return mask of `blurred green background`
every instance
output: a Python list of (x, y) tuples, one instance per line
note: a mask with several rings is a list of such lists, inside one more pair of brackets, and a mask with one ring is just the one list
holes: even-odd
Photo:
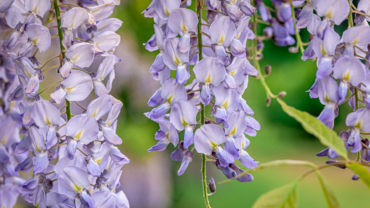
[[(118, 133), (123, 139), (123, 152), (131, 159), (131, 163), (123, 168), (124, 173), (137, 164), (152, 163), (151, 159), (161, 154), (161, 158), (154, 162), (162, 164), (150, 164), (153, 168), (145, 171), (153, 171), (157, 169), (171, 169), (169, 173), (165, 175), (165, 182), (169, 188), (165, 193), (166, 204), (161, 206), (180, 208), (197, 207), (204, 207), (202, 192), (200, 167), (201, 163), (200, 155), (196, 155), (185, 174), (179, 178), (176, 174), (181, 162), (174, 162), (167, 160), (174, 148), (170, 144), (165, 153), (152, 152), (148, 154), (147, 149), (155, 144), (154, 135), (159, 126), (145, 117), (143, 113), (152, 110), (145, 103), (157, 88), (144, 88), (145, 92), (140, 91), (131, 83), (136, 81), (131, 79), (128, 84), (124, 84), (115, 94), (124, 102), (124, 109), (120, 118), (118, 129)], [(255, 112), (254, 117), (261, 123), (261, 128), (256, 137), (250, 138), (252, 144), (246, 149), (252, 157), (261, 163), (282, 159), (308, 160), (320, 165), (325, 163), (328, 158), (319, 158), (314, 155), (325, 148), (316, 138), (306, 133), (298, 122), (286, 115), (274, 99), (269, 107), (265, 107), (266, 98), (265, 91), (257, 78), (250, 78), (249, 86), (244, 96), (250, 106)], [(287, 91), (287, 96), (283, 98), (288, 104), (313, 115), (318, 116), (323, 108), (318, 99), (310, 99), (307, 91), (315, 81), (316, 61), (300, 61), (301, 53), (294, 54), (288, 53), (288, 47), (277, 47), (271, 40), (265, 42), (264, 57), (260, 63), (262, 68), (268, 64), (272, 66), (272, 73), (266, 80), (275, 95), (281, 91)], [(258, 171), (253, 174), (255, 181), (248, 183), (242, 183), (235, 181), (217, 185), (217, 193), (209, 197), (212, 208), (231, 207), (251, 207), (254, 202), (261, 194), (295, 180), (309, 168), (295, 166), (295, 167), (274, 168)], [(143, 45), (153, 34), (153, 20), (145, 17), (140, 13), (150, 4), (151, 0), (126, 0), (115, 10), (115, 16), (124, 22), (120, 32), (124, 36), (123, 42), (130, 45), (130, 53), (135, 55), (141, 63), (148, 63), (147, 68), (140, 67), (124, 70), (145, 70), (139, 74), (147, 77), (144, 85), (156, 82), (151, 80), (151, 75), (148, 71), (158, 52), (147, 52)], [(366, 207), (367, 200), (370, 192), (361, 181), (351, 181), (352, 173), (348, 170), (342, 170), (334, 167), (322, 170), (335, 192), (342, 207)], [(309, 175), (299, 187), (299, 208), (327, 207), (319, 182), (314, 175)], [(335, 130), (339, 132), (347, 129), (344, 123), (346, 115), (350, 112), (350, 107), (346, 104), (340, 107), (339, 114), (335, 121)], [(207, 163), (207, 179), (214, 177), (217, 182), (225, 179), (224, 175), (211, 163)], [(130, 194), (130, 190), (123, 181), (122, 186), (132, 203), (132, 207), (159, 207), (155, 204), (147, 205), (136, 202), (136, 197)], [(148, 200), (147, 195), (141, 195), (140, 200)], [(343, 27), (336, 28), (342, 32), (346, 27), (346, 21)], [(309, 35), (302, 35), (305, 43)], [(130, 198), (131, 195), (135, 198), (133, 202)], [(304, 30), (301, 34), (308, 34)], [(136, 100), (140, 98), (140, 103)]]

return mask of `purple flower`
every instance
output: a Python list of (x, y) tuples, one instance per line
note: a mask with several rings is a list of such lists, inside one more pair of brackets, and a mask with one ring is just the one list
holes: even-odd
[(228, 115), (238, 109), (239, 105), (239, 96), (236, 90), (234, 89), (225, 89), (224, 86), (220, 85), (212, 89), (215, 96), (214, 117), (215, 115), (217, 123), (223, 123), (224, 127), (227, 128), (228, 126)]
[(75, 70), (73, 70), (70, 76), (66, 79), (61, 82), (61, 84), (54, 93), (51, 94), (52, 101), (58, 104), (58, 105), (66, 99), (70, 101), (80, 101), (85, 99), (89, 95), (93, 88), (93, 83), (90, 75), (87, 74), (83, 72)]
[(192, 103), (188, 101), (183, 100), (179, 100), (179, 102), (173, 105), (170, 115), (170, 122), (174, 125), (177, 130), (181, 131), (185, 129), (184, 136), (184, 147), (187, 148), (194, 143), (194, 136), (193, 132), (196, 125), (197, 124), (196, 117), (198, 113), (198, 108)]
[(250, 0), (241, 0), (239, 5), (240, 9), (245, 15), (250, 16), (256, 13), (257, 11), (257, 9), (251, 5)]
[(188, 52), (190, 49), (190, 39), (191, 35), (196, 33), (197, 29), (198, 20), (196, 14), (191, 10), (183, 8), (179, 9), (177, 9), (173, 11), (170, 15), (168, 19), (168, 25), (169, 29), (173, 32), (181, 35), (181, 38), (178, 44), (177, 49), (179, 52), (184, 53)]
[(362, 146), (361, 141), (361, 136), (360, 134), (361, 130), (368, 132), (370, 131), (369, 121), (370, 117), (370, 110), (367, 108), (362, 108), (358, 110), (349, 114), (348, 115), (346, 119), (346, 125), (352, 128), (349, 136), (347, 145), (352, 147), (354, 148), (350, 151), (354, 153), (355, 153), (361, 150)]
[(196, 80), (200, 83), (202, 83), (201, 91), (200, 95), (201, 101), (203, 104), (208, 105), (211, 99), (211, 87), (220, 85), (218, 84), (225, 79), (226, 72), (224, 67), (219, 60), (220, 59), (208, 57), (200, 61), (195, 65), (193, 70), (195, 74), (196, 78)]
[[(115, 207), (129, 207), (128, 200), (122, 191), (116, 192), (123, 165), (129, 163), (129, 159), (113, 146), (122, 142), (115, 132), (122, 103), (109, 94), (115, 76), (114, 65), (120, 60), (113, 54), (121, 39), (116, 32), (122, 23), (119, 19), (106, 19), (112, 14), (114, 6), (119, 4), (119, 1), (103, 0), (88, 4), (78, 2), (86, 7), (72, 7), (59, 4), (60, 8), (53, 9), (67, 10), (61, 18), (56, 11), (50, 10), (52, 1), (40, 0), (0, 1), (0, 12), (4, 14), (0, 22), (2, 30), (5, 35), (0, 38), (2, 45), (0, 49), (0, 82), (5, 84), (0, 87), (2, 102), (0, 109), (0, 179), (0, 207), (13, 207), (19, 194), (36, 207), (95, 207), (95, 202), (91, 195), (98, 191), (110, 194), (115, 200)], [(40, 84), (45, 78), (50, 79), (45, 71), (53, 68), (43, 69), (46, 64), (39, 61), (53, 44), (49, 28), (60, 26), (63, 30), (63, 40), (58, 44), (64, 44), (66, 51), (59, 51), (58, 56), (65, 56), (59, 71), (63, 79), (51, 95), (51, 101), (45, 100), (47, 89), (54, 85), (44, 88), (45, 84)], [(81, 115), (70, 111), (71, 103), (64, 100), (71, 101), (88, 101), (87, 109)], [(90, 73), (80, 68), (89, 68), (96, 56), (105, 57), (96, 72)], [(27, 172), (32, 170), (34, 176), (28, 180), (21, 179), (17, 171)], [(87, 98), (95, 86), (96, 99)], [(48, 164), (53, 160), (57, 160), (56, 165)], [(61, 25), (53, 19), (61, 19)], [(57, 15), (48, 15), (51, 11)], [(90, 186), (99, 188), (94, 190)], [(101, 118), (107, 114), (107, 118)]]
[(165, 42), (164, 46), (164, 50), (165, 52), (163, 58), (163, 62), (172, 70), (177, 70), (176, 77), (177, 82), (181, 84), (185, 84), (186, 82), (190, 77), (188, 62), (189, 62), (189, 51), (188, 51), (184, 53), (180, 51), (177, 49), (179, 44), (180, 44), (180, 39), (176, 38), (172, 38)]
[(169, 15), (174, 11), (172, 10), (178, 9), (180, 6), (181, 0), (153, 0), (155, 1), (154, 6), (156, 12), (159, 16), (160, 18), (164, 19), (168, 19)]
[(320, 101), (325, 107), (323, 111), (321, 113), (318, 118), (321, 121), (329, 128), (333, 128), (334, 126), (334, 119), (337, 115), (337, 104), (339, 99), (337, 94), (338, 86), (337, 82), (332, 78), (330, 77), (325, 77), (318, 81), (318, 93)]
[(214, 152), (215, 152), (219, 161), (221, 166), (225, 167), (234, 162), (234, 158), (233, 157), (227, 150), (222, 148), (221, 145), (227, 142), (225, 137), (224, 134), (224, 130), (220, 126), (213, 124), (207, 124), (202, 126), (195, 132), (194, 146), (198, 153), (202, 153), (207, 155), (211, 155), (213, 151)]
[(49, 9), (51, 8), (51, 4), (50, 1), (46, 0), (39, 0), (35, 1), (31, 0), (25, 0), (24, 3), (24, 8), (31, 13), (33, 13), (35, 16), (36, 14), (42, 17), (44, 17), (44, 16)]
[(347, 18), (350, 8), (348, 1), (344, 0), (329, 0), (327, 1), (317, 1), (316, 7), (315, 7), (317, 14), (321, 17), (325, 17), (324, 19), (318, 27), (316, 34), (319, 38), (323, 39), (327, 30), (332, 22), (333, 22), (337, 25), (339, 25)]
[(155, 137), (156, 140), (158, 140), (158, 143), (149, 149), (148, 152), (155, 151), (161, 151), (165, 150), (169, 143), (171, 143), (176, 147), (179, 141), (178, 133), (173, 125), (173, 124), (168, 121), (164, 120), (162, 120), (158, 122), (160, 126), (160, 129), (156, 132)]
[(38, 48), (41, 53), (47, 51), (49, 48), (51, 44), (51, 36), (48, 28), (42, 25), (34, 24), (30, 24), (27, 26), (26, 33), (27, 35), (30, 42), (31, 42)]
[(187, 94), (185, 89), (184, 86), (179, 83), (174, 79), (168, 79), (163, 85), (161, 92), (161, 97), (163, 98), (162, 103), (159, 104), (161, 105), (155, 108), (147, 115), (150, 119), (155, 120), (156, 120), (164, 116), (171, 107), (173, 105), (180, 100), (186, 100), (187, 98)]
[(340, 38), (340, 36), (331, 28), (330, 27), (327, 31), (325, 36), (323, 40), (322, 40), (316, 36), (313, 40), (313, 49), (316, 57), (318, 57), (318, 65), (319, 63), (318, 69), (316, 73), (316, 78), (321, 79), (326, 76), (328, 76), (332, 73), (333, 69), (333, 65), (332, 61), (335, 54), (335, 50)]
[[(235, 159), (241, 159), (244, 165), (251, 169), (259, 163), (255, 161), (244, 150), (248, 145), (249, 141), (244, 134), (255, 136), (260, 127), (259, 122), (245, 114), (254, 115), (253, 111), (242, 97), (244, 92), (248, 85), (248, 75), (257, 76), (258, 72), (247, 60), (247, 41), (256, 37), (249, 24), (250, 15), (255, 14), (256, 10), (249, 0), (232, 1), (228, 0), (222, 1), (208, 0), (204, 1), (208, 7), (207, 18), (199, 22), (197, 15), (186, 7), (191, 1), (179, 1), (153, 0), (147, 9), (143, 12), (145, 17), (153, 17), (155, 22), (154, 27), (155, 33), (144, 46), (149, 51), (155, 51), (159, 49), (159, 53), (149, 70), (155, 80), (159, 81), (162, 86), (152, 95), (148, 102), (148, 106), (155, 107), (146, 116), (160, 125), (160, 129), (155, 135), (155, 139), (159, 142), (147, 151), (163, 151), (171, 143), (178, 146), (170, 156), (173, 161), (182, 161), (177, 175), (183, 175), (194, 155), (191, 145), (199, 152), (217, 160), (215, 165), (231, 179), (244, 171), (233, 164)], [(212, 104), (211, 118), (207, 118), (203, 111), (200, 119), (206, 123), (197, 129), (197, 115), (200, 110), (204, 111), (206, 105)], [(262, 0), (255, 3), (259, 9), (266, 9), (263, 15), (267, 19), (272, 17), (264, 6)], [(252, 176), (248, 174), (237, 179), (243, 182), (254, 180)], [(179, 142), (179, 133), (184, 130), (184, 140)], [(171, 77), (170, 70), (176, 70), (176, 80)], [(198, 42), (200, 35), (202, 39), (202, 49)], [(191, 68), (196, 78), (191, 80)], [(229, 129), (231, 125), (239, 130)], [(202, 34), (197, 34), (200, 27)], [(198, 55), (201, 49), (203, 56)], [(294, 23), (290, 20), (286, 25)], [(223, 127), (215, 124), (223, 124)], [(282, 39), (286, 40), (286, 35)], [(241, 144), (241, 139), (245, 143)]]
[(226, 65), (230, 64), (230, 59), (226, 53), (225, 48), (230, 46), (233, 40), (236, 35), (236, 30), (235, 25), (229, 17), (225, 16), (221, 16), (212, 23), (209, 30), (211, 38), (211, 42), (214, 48), (215, 54), (216, 56), (222, 64)]
[(349, 85), (350, 84), (355, 87), (360, 85), (360, 84), (364, 79), (366, 75), (365, 67), (361, 62), (361, 61), (354, 57), (350, 56), (344, 56), (337, 61), (334, 67), (334, 72), (333, 77), (337, 79), (341, 80), (338, 89), (338, 94), (339, 98), (338, 103), (342, 103), (345, 100), (347, 93)]
[(75, 167), (66, 167), (58, 176), (58, 192), (65, 195), (70, 198), (76, 198), (76, 197), (80, 198), (82, 204), (90, 208), (93, 208), (95, 203), (93, 198), (88, 194), (87, 188), (89, 188), (90, 184), (90, 182), (87, 176), (88, 176), (87, 172), (79, 168)]
[(82, 114), (74, 117), (67, 123), (67, 131), (66, 135), (69, 141), (68, 140), (68, 145), (66, 150), (67, 152), (67, 156), (71, 159), (73, 159), (77, 148), (77, 143), (80, 142), (83, 144), (87, 144), (91, 142), (96, 139), (97, 139), (98, 131), (98, 124), (93, 117), (86, 115)]
[(90, 66), (94, 58), (94, 54), (95, 54), (94, 48), (91, 44), (85, 43), (77, 43), (79, 44), (75, 44), (68, 49), (66, 53), (66, 58), (63, 64), (59, 71), (61, 75), (63, 78), (67, 78), (70, 74), (73, 66), (82, 67), (80, 68), (88, 67)]

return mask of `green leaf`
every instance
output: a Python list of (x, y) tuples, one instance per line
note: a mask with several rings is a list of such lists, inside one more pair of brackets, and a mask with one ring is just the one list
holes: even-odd
[(348, 160), (347, 153), (345, 149), (342, 141), (336, 133), (336, 132), (332, 130), (327, 127), (320, 121), (315, 117), (306, 112), (301, 111), (289, 106), (283, 101), (281, 99), (277, 99), (280, 104), (285, 112), (290, 116), (296, 119), (300, 123), (301, 123), (304, 129), (309, 133), (313, 135), (318, 138), (323, 145), (333, 148), (339, 155)]
[(360, 177), (360, 178), (370, 189), (370, 174), (366, 168), (360, 164), (356, 163), (352, 163), (345, 165), (349, 168)]
[(319, 171), (316, 171), (316, 174), (319, 180), (324, 193), (325, 198), (327, 202), (329, 208), (340, 208), (339, 202), (338, 201), (331, 187), (323, 176)]
[(313, 163), (309, 161), (297, 160), (277, 160), (273, 161), (265, 163), (258, 165), (255, 169), (251, 169), (254, 171), (255, 170), (260, 170), (271, 167), (278, 167), (292, 165), (299, 165), (308, 166), (314, 168), (316, 168), (316, 165)]
[(255, 203), (254, 202), (253, 208), (295, 208), (298, 206), (297, 193), (297, 189), (299, 182), (300, 181), (296, 181), (296, 182), (277, 188), (266, 193), (259, 197)]

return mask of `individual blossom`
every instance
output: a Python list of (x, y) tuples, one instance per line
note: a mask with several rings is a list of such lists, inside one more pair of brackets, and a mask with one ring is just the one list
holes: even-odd
[(363, 34), (369, 33), (370, 28), (367, 24), (363, 26), (358, 26), (350, 28), (343, 32), (342, 38), (341, 42), (345, 45), (341, 46), (343, 47), (343, 54), (341, 55), (350, 55), (354, 57), (355, 53), (362, 56), (366, 56), (366, 54), (364, 55), (363, 51), (367, 51), (367, 46), (370, 41), (369, 37)]
[(194, 134), (193, 132), (197, 123), (196, 117), (198, 113), (198, 109), (194, 104), (189, 101), (183, 100), (179, 100), (178, 103), (174, 104), (171, 111), (170, 116), (170, 120), (173, 124), (177, 130), (181, 131), (185, 129), (184, 134), (184, 147), (187, 148), (194, 143)]
[(182, 53), (181, 51), (177, 50), (178, 45), (180, 44), (180, 40), (177, 38), (173, 38), (165, 42), (164, 47), (165, 55), (164, 53), (163, 61), (169, 68), (173, 70), (177, 70), (176, 75), (176, 79), (180, 84), (184, 84), (190, 77), (188, 62), (189, 62), (189, 52), (186, 52)]
[(76, 167), (66, 167), (58, 176), (58, 192), (65, 195), (70, 198), (80, 198), (80, 203), (85, 206), (88, 207), (94, 207), (95, 203), (93, 199), (90, 195), (87, 189), (90, 185), (90, 182), (88, 178), (88, 173), (81, 169)]
[(221, 147), (222, 144), (226, 143), (226, 139), (224, 135), (224, 130), (220, 126), (213, 124), (208, 124), (201, 126), (201, 128), (196, 131), (195, 136), (194, 142), (194, 146), (197, 151), (197, 152), (202, 153), (208, 155), (212, 155), (213, 151), (215, 153), (219, 161), (221, 166), (225, 167), (234, 162), (234, 158), (231, 154)]
[[(146, 115), (153, 120), (158, 119), (164, 116), (171, 107), (174, 104), (180, 100), (186, 100), (187, 94), (185, 89), (184, 86), (179, 83), (178, 82), (177, 84), (175, 79), (168, 79), (163, 85), (160, 96), (163, 99), (159, 100), (162, 102), (157, 103), (158, 107), (154, 108), (151, 112)], [(156, 96), (160, 97), (158, 96), (156, 92)]]
[(176, 129), (171, 122), (164, 120), (162, 120), (158, 122), (160, 126), (160, 129), (156, 132), (155, 137), (156, 140), (158, 140), (157, 144), (149, 149), (148, 151), (150, 152), (153, 151), (161, 151), (165, 150), (169, 143), (172, 143), (176, 147), (179, 141), (179, 137)]
[(323, 111), (321, 113), (318, 118), (321, 121), (329, 128), (333, 128), (334, 126), (334, 119), (337, 115), (338, 111), (337, 108), (337, 104), (339, 100), (338, 93), (337, 95), (338, 86), (337, 82), (332, 78), (327, 76), (318, 81), (318, 94), (320, 101), (325, 107)]
[(70, 74), (73, 67), (73, 66), (82, 67), (80, 68), (88, 67), (90, 66), (93, 60), (94, 56), (95, 53), (94, 48), (91, 44), (85, 43), (77, 43), (79, 44), (75, 44), (68, 49), (66, 53), (66, 58), (64, 62), (62, 67), (58, 70), (63, 78), (67, 78)]
[(34, 104), (31, 115), (37, 126), (43, 128), (41, 127), (46, 127), (47, 129), (46, 137), (45, 139), (46, 143), (46, 147), (49, 148), (57, 143), (57, 137), (56, 132), (60, 122), (60, 112), (57, 107), (48, 101), (44, 100), (39, 100)]
[(153, 0), (154, 4), (154, 7), (156, 12), (159, 16), (161, 18), (166, 20), (173, 11), (173, 10), (178, 9), (181, 3), (181, 0)]
[(79, 115), (75, 117), (74, 117), (68, 122), (66, 127), (67, 131), (66, 135), (67, 137), (68, 143), (66, 151), (67, 151), (67, 156), (71, 159), (73, 159), (75, 155), (78, 143), (87, 144), (91, 142), (97, 138), (98, 132), (98, 128), (99, 130), (98, 124), (93, 117), (86, 115)]
[(297, 28), (305, 28), (309, 26), (314, 20), (314, 8), (316, 8), (317, 0), (310, 0), (308, 1), (307, 1), (305, 6), (302, 9), (298, 17), (297, 18)]
[(214, 86), (218, 86), (225, 78), (226, 72), (224, 67), (219, 60), (220, 59), (208, 57), (198, 62), (195, 66), (193, 70), (195, 74), (196, 78), (199, 83), (201, 83), (201, 90), (200, 94), (201, 102), (206, 105), (210, 103), (211, 97), (211, 90)]
[(238, 94), (236, 90), (234, 89), (225, 89), (224, 86), (220, 85), (213, 89), (213, 92), (215, 96), (214, 116), (216, 117), (216, 122), (219, 123), (223, 123), (224, 127), (228, 128), (228, 115), (233, 112), (237, 110), (239, 106)]
[(357, 58), (349, 56), (344, 56), (337, 61), (335, 66), (334, 67), (334, 72), (333, 77), (340, 80), (340, 83), (338, 89), (338, 98), (339, 98), (338, 102), (341, 103), (345, 100), (349, 86), (351, 85), (355, 87), (359, 86), (360, 84), (363, 80), (366, 75), (366, 72), (363, 64)]
[(331, 23), (335, 23), (337, 25), (341, 24), (347, 17), (350, 9), (349, 2), (345, 0), (330, 0), (326, 1), (317, 1), (316, 6), (315, 8), (317, 13), (320, 17), (324, 17), (324, 18), (322, 22), (318, 27), (316, 36), (317, 35), (319, 38), (323, 39), (325, 35), (326, 31), (330, 26)]
[(236, 29), (234, 24), (230, 18), (226, 16), (222, 16), (215, 20), (211, 25), (209, 30), (210, 32), (212, 46), (214, 47), (215, 54), (216, 56), (222, 64), (226, 65), (230, 64), (230, 59), (226, 53), (225, 47), (229, 47), (233, 40), (236, 35)]
[(348, 115), (346, 119), (346, 125), (350, 127), (351, 127), (350, 133), (348, 139), (347, 147), (352, 146), (353, 147), (351, 151), (351, 152), (355, 153), (360, 151), (362, 149), (361, 138), (361, 134), (360, 136), (361, 130), (362, 130), (366, 132), (370, 132), (370, 126), (366, 125), (369, 123), (370, 116), (370, 112), (368, 108), (362, 108), (358, 110), (349, 114)]
[(340, 38), (340, 37), (332, 28), (328, 28), (326, 32), (326, 34), (323, 40), (322, 40), (316, 36), (313, 40), (313, 48), (315, 55), (318, 59), (318, 68), (316, 74), (317, 79), (322, 79), (323, 77), (328, 76), (333, 72), (333, 59), (335, 55), (335, 50)]
[(179, 52), (184, 53), (189, 51), (191, 46), (190, 45), (190, 41), (191, 35), (196, 34), (197, 27), (198, 21), (196, 14), (191, 10), (183, 8), (181, 8), (173, 11), (170, 15), (168, 19), (168, 26), (169, 28), (172, 32), (177, 33), (181, 35), (181, 38), (178, 44), (177, 49)]
[(76, 29), (88, 21), (89, 17), (88, 13), (85, 8), (75, 7), (66, 12), (62, 17), (61, 22), (61, 27), (65, 29), (64, 33), (63, 42), (62, 42), (65, 48), (68, 49), (72, 46), (73, 40), (73, 30)]
[(88, 95), (89, 95), (93, 88), (93, 82), (90, 75), (87, 74), (83, 72), (76, 70), (74, 70), (68, 78), (62, 81), (55, 92), (51, 94), (52, 101), (59, 105), (66, 99), (70, 101), (80, 101), (86, 99)]

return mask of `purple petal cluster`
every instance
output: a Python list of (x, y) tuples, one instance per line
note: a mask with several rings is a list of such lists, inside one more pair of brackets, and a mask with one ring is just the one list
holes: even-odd
[[(113, 97), (110, 93), (115, 75), (115, 64), (121, 60), (113, 54), (120, 41), (120, 37), (116, 32), (123, 22), (114, 18), (109, 18), (119, 1), (105, 0), (76, 2), (79, 6), (71, 4), (60, 4), (56, 1), (44, 0), (0, 0), (0, 25), (1, 29), (0, 44), (0, 207), (10, 208), (14, 206), (20, 193), (28, 202), (39, 208), (54, 207), (84, 207), (129, 208), (129, 203), (124, 193), (116, 190), (120, 187), (119, 179), (122, 173), (121, 168), (130, 161), (116, 146), (122, 143), (120, 137), (116, 134), (117, 118), (122, 107), (122, 102)], [(42, 80), (52, 78), (43, 73), (46, 71), (38, 58), (48, 52), (51, 45), (51, 38), (63, 35), (61, 42), (65, 50), (60, 52), (60, 66), (58, 70), (61, 77), (54, 92), (50, 94), (50, 100), (44, 99), (49, 97), (44, 92)], [(95, 58), (102, 60), (97, 71), (92, 73), (83, 69), (89, 68)], [(50, 28), (58, 27), (57, 20), (64, 34), (52, 36)], [(70, 112), (71, 103), (75, 103), (83, 109), (83, 113)], [(32, 172), (32, 177), (23, 179), (18, 172)], [(61, 20), (58, 18), (56, 5), (62, 12)], [(85, 108), (76, 102), (89, 101)]]
[[(241, 164), (247, 168), (255, 168), (258, 163), (244, 150), (249, 146), (250, 142), (246, 136), (256, 136), (256, 130), (260, 130), (260, 124), (252, 117), (254, 113), (242, 96), (248, 85), (248, 76), (257, 76), (258, 72), (247, 60), (247, 40), (255, 39), (255, 35), (249, 27), (250, 16), (256, 13), (256, 9), (251, 5), (249, 0), (233, 1), (220, 1), (206, 0), (204, 6), (208, 8), (207, 19), (199, 20), (195, 12), (187, 8), (192, 1), (180, 0), (153, 0), (147, 9), (143, 12), (145, 17), (153, 18), (155, 34), (144, 45), (148, 51), (160, 51), (149, 70), (155, 80), (159, 81), (161, 86), (148, 101), (148, 105), (155, 108), (144, 114), (149, 118), (158, 123), (160, 128), (155, 134), (156, 144), (147, 151), (164, 151), (170, 143), (176, 148), (170, 156), (173, 161), (182, 161), (177, 175), (183, 175), (194, 155), (194, 149), (199, 153), (205, 154), (211, 162), (229, 178), (233, 178), (245, 171), (235, 165), (235, 160), (240, 160)], [(201, 123), (201, 105), (210, 110), (210, 115), (206, 115), (205, 124)], [(248, 182), (253, 180), (253, 176), (248, 173), (236, 179), (242, 182)], [(198, 45), (198, 38), (201, 35), (202, 39), (202, 45)], [(201, 34), (197, 32), (197, 27), (201, 27)], [(199, 49), (203, 55), (200, 60)]]
[[(317, 58), (317, 69), (315, 82), (309, 90), (310, 98), (319, 98), (321, 103), (325, 106), (318, 118), (328, 127), (332, 129), (334, 126), (334, 120), (338, 115), (338, 106), (347, 102), (354, 111), (346, 116), (346, 125), (350, 128), (346, 131), (341, 132), (340, 136), (346, 148), (351, 150), (352, 153), (357, 153), (361, 151), (361, 162), (370, 163), (370, 159), (368, 156), (369, 140), (363, 137), (363, 132), (370, 132), (370, 100), (368, 99), (370, 82), (369, 75), (369, 51), (370, 39), (368, 35), (370, 31), (368, 20), (364, 15), (356, 15), (355, 20), (355, 27), (349, 18), (349, 26), (341, 36), (335, 30), (335, 25), (339, 25), (348, 17), (350, 10), (349, 2), (345, 0), (337, 0), (319, 1), (308, 1), (300, 13), (297, 23), (297, 28), (307, 28), (313, 37), (305, 51), (302, 57), (303, 60)], [(318, 153), (318, 156), (327, 156), (330, 158), (335, 158), (339, 155), (330, 148)], [(368, 11), (368, 1), (362, 0), (358, 4), (357, 11)]]
[[(276, 45), (281, 46), (285, 46), (294, 45), (296, 40), (291, 36), (297, 34), (294, 27), (294, 23), (292, 15), (292, 10), (290, 1), (282, 0), (271, 0), (275, 10), (274, 11), (275, 17), (271, 15), (270, 8), (266, 6), (263, 0), (255, 0), (255, 5), (261, 17), (261, 21), (262, 21), (269, 26), (264, 28), (264, 32), (265, 38), (272, 38)], [(258, 39), (259, 45), (258, 43), (257, 49), (259, 50), (263, 49), (264, 45), (261, 39)], [(293, 0), (293, 4), (298, 5), (302, 4), (303, 1)]]

